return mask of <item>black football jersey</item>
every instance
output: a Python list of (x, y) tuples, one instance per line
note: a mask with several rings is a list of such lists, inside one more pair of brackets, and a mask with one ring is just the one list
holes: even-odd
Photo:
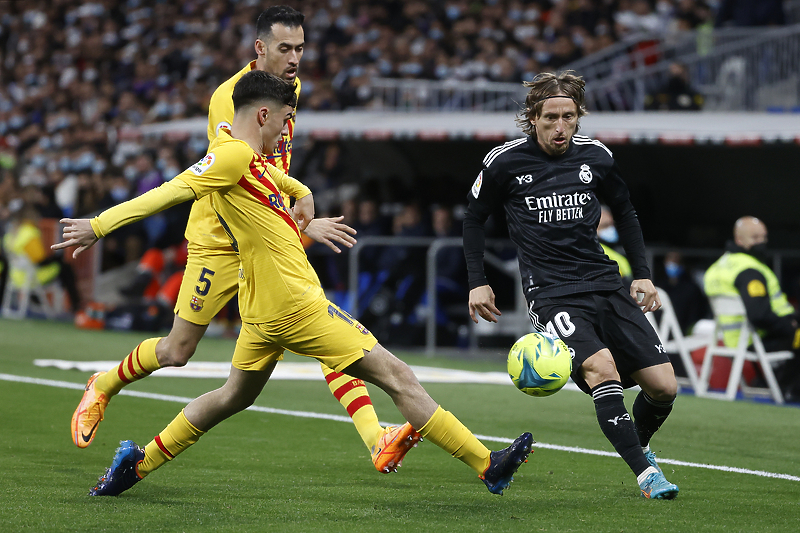
[(486, 284), (483, 268), (483, 224), (498, 204), (504, 207), (510, 237), (517, 247), (523, 289), (527, 299), (618, 289), (622, 286), (618, 265), (603, 252), (596, 233), (603, 202), (609, 206), (636, 279), (649, 278), (640, 227), (629, 198), (628, 188), (621, 177), (611, 151), (600, 142), (581, 135), (574, 135), (566, 152), (559, 156), (551, 156), (542, 151), (533, 136), (510, 141), (490, 151), (483, 161), (483, 167), (468, 195), (469, 204), (464, 226), (464, 244), (470, 278), (470, 289)]

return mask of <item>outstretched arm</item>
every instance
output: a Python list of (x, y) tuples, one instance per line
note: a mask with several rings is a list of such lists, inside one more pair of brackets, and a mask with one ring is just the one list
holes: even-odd
[(89, 248), (98, 240), (120, 227), (136, 222), (170, 207), (186, 201), (195, 199), (195, 194), (187, 183), (179, 179), (174, 179), (138, 197), (108, 209), (93, 219), (61, 219), (61, 223), (65, 225), (62, 236), (63, 241), (50, 247), (55, 250), (76, 246), (79, 246), (73, 253), (73, 257), (77, 257), (80, 253)]

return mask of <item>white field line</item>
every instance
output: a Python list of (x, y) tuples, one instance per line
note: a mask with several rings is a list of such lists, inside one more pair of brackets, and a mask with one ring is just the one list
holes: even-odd
[[(800, 481), (800, 477), (792, 475), (718, 465), (689, 462), (658, 457), (659, 463), (737, 473), (795, 481)], [(256, 406), (250, 406), (248, 410), (267, 413), (298, 417), (320, 419), (351, 423), (351, 419), (346, 416), (300, 411), (287, 410)], [(86, 387), (83, 384), (21, 376), (0, 373), (0, 380), (69, 389), (82, 390)], [(534, 447), (538, 448), (609, 457), (619, 457), (617, 453), (605, 451), (549, 444), (537, 442)], [(186, 404), (193, 400), (193, 398), (133, 391), (121, 390), (120, 395)], [(502, 443), (512, 443), (514, 439), (476, 434), (477, 438), (484, 441), (490, 441)], [(381, 425), (389, 425), (389, 423), (381, 421)]]

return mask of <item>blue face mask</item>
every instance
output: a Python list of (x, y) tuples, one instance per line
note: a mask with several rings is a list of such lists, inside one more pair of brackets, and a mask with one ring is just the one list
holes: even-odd
[(618, 232), (614, 226), (610, 226), (598, 232), (598, 236), (602, 241), (613, 244), (618, 242), (619, 238)]
[(676, 278), (682, 275), (685, 269), (679, 264), (672, 262), (666, 262), (664, 266), (666, 274), (669, 278)]

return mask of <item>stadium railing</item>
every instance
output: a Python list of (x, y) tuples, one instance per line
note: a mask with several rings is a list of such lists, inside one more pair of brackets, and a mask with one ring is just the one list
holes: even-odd
[(800, 24), (790, 26), (771, 28), (740, 28), (706, 29), (669, 35), (638, 34), (596, 53), (569, 64), (563, 68), (575, 70), (587, 80), (586, 97), (589, 110), (610, 111), (640, 111), (645, 109), (645, 98), (648, 94), (660, 91), (669, 79), (670, 63), (677, 62), (688, 67), (691, 86), (705, 97), (704, 109), (733, 111), (766, 110), (771, 108), (790, 109), (799, 106), (797, 88), (800, 83)]

